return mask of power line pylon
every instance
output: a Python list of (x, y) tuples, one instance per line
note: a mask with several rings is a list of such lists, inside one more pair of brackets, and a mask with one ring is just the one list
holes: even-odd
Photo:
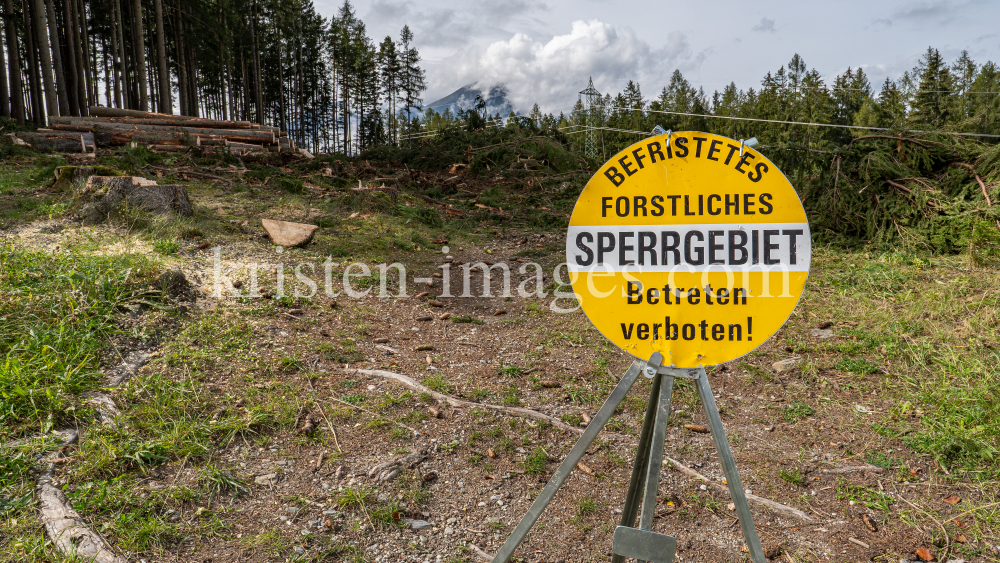
[(590, 77), (587, 88), (579, 93), (581, 101), (583, 105), (585, 125), (587, 129), (585, 135), (585, 155), (590, 158), (597, 158), (598, 154), (598, 140), (597, 127), (599, 127), (599, 107), (601, 104), (601, 94), (593, 85), (592, 77)]

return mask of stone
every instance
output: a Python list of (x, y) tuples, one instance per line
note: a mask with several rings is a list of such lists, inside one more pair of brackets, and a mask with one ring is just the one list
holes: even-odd
[(449, 526), (444, 529), (444, 535), (449, 536), (454, 534), (455, 532), (454, 528), (453, 528)]
[(775, 362), (772, 366), (775, 372), (780, 373), (786, 372), (791, 370), (797, 364), (801, 363), (802, 358), (797, 357), (795, 358), (791, 358)]
[(827, 339), (835, 337), (833, 330), (827, 329), (815, 328), (810, 330), (810, 335), (816, 338), (823, 339)]
[(266, 486), (273, 486), (277, 484), (280, 478), (277, 474), (273, 473), (256, 476), (254, 482), (259, 485)]
[(431, 528), (433, 526), (428, 521), (415, 519), (403, 518), (402, 522), (410, 528), (417, 531)]
[(292, 247), (303, 246), (312, 240), (313, 236), (319, 227), (314, 225), (266, 219), (261, 219), (261, 223), (273, 243), (278, 246), (287, 247)]

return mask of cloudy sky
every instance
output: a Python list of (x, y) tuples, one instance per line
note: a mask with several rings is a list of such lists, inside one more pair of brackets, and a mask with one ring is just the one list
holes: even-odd
[[(1000, 61), (1000, 0), (810, 0), (710, 1), (702, 0), (537, 0), (353, 0), (354, 6), (376, 43), (387, 35), (397, 36), (404, 23), (411, 25), (429, 80), (424, 102), (433, 101), (468, 83), (507, 84), (513, 104), (523, 111), (536, 101), (547, 111), (569, 110), (591, 75), (600, 92), (618, 93), (629, 79), (638, 80), (647, 99), (655, 96), (677, 68), (696, 86), (703, 86), (709, 94), (734, 80), (739, 88), (757, 87), (765, 73), (779, 69), (796, 53), (829, 80), (849, 67), (863, 67), (876, 87), (887, 77), (895, 78), (914, 65), (929, 45), (939, 49), (950, 62), (965, 48), (977, 62)], [(314, 0), (322, 15), (332, 16), (343, 0)]]

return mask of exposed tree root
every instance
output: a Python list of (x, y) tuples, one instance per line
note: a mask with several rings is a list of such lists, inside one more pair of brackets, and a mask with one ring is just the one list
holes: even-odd
[[(544, 421), (558, 428), (577, 434), (582, 434), (585, 430), (570, 425), (558, 419), (534, 410), (518, 407), (508, 407), (467, 401), (434, 391), (411, 378), (401, 374), (380, 370), (369, 370), (363, 369), (341, 368), (341, 371), (380, 377), (392, 380), (418, 392), (427, 393), (439, 401), (443, 402), (454, 408), (480, 408), (523, 418), (527, 418)], [(629, 437), (612, 433), (605, 433), (610, 437), (621, 439), (630, 439)]]
[(52, 467), (39, 479), (37, 490), (40, 506), (40, 518), (48, 535), (59, 552), (68, 557), (75, 556), (81, 560), (97, 563), (127, 563), (126, 559), (115, 554), (100, 535), (90, 529), (81, 517), (72, 507), (62, 491), (51, 484)]
[[(813, 518), (799, 510), (766, 498), (751, 494), (745, 495), (749, 501), (763, 505), (784, 516), (796, 519), (805, 522), (814, 522)], [(664, 456), (664, 459), (670, 462), (677, 470), (686, 475), (703, 481), (714, 489), (725, 494), (730, 494), (728, 487), (720, 483), (711, 480), (707, 477), (696, 471), (685, 466), (677, 460), (673, 459), (668, 456)]]

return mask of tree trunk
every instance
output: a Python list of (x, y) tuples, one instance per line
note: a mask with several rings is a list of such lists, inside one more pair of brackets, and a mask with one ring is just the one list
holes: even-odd
[[(98, 98), (96, 79), (96, 54), (92, 60), (89, 39), (85, 0), (72, 0), (74, 5), (74, 13), (79, 41), (77, 52), (78, 60), (82, 61), (80, 78), (83, 94), (80, 100), (80, 106), (81, 115), (87, 115), (87, 110), (92, 100), (96, 105)], [(91, 60), (94, 64), (94, 71), (91, 70)]]
[[(48, 24), (49, 38), (51, 45), (52, 68), (55, 74), (55, 83), (59, 115), (70, 115), (70, 106), (66, 81), (66, 76), (63, 65), (58, 25), (55, 14), (53, 0), (45, 0), (45, 9), (47, 16), (41, 16)], [(55, 106), (49, 106), (49, 111), (55, 116), (57, 110)], [(45, 43), (43, 34), (43, 40), (39, 43)]]
[(175, 39), (175, 48), (176, 52), (179, 93), (178, 99), (179, 105), (179, 110), (181, 115), (189, 115), (187, 99), (187, 75), (183, 44), (181, 37), (181, 7), (180, 0), (177, 0), (176, 4), (174, 29)]
[(36, 122), (44, 126), (45, 120), (45, 110), (51, 112), (55, 115), (59, 107), (57, 94), (51, 71), (53, 64), (46, 31), (46, 9), (44, 0), (33, 0), (34, 30), (33, 28), (35, 44), (39, 54), (39, 70), (45, 96), (45, 107), (41, 108), (44, 114), (36, 117)]
[(10, 96), (8, 88), (8, 74), (4, 51), (3, 50), (3, 40), (0, 36), (0, 116), (11, 118), (10, 101)]
[(105, 90), (105, 105), (109, 107), (112, 105), (111, 88), (111, 81), (108, 57), (108, 48), (106, 36), (101, 35), (102, 56), (103, 62), (103, 71)]
[(118, 73), (119, 79), (118, 84), (119, 88), (116, 92), (116, 97), (121, 95), (121, 100), (116, 100), (117, 107), (127, 108), (131, 108), (129, 82), (126, 77), (125, 62), (126, 64), (123, 24), (123, 14), (119, 0), (111, 0), (115, 17), (118, 52), (117, 51)]
[(139, 109), (143, 111), (148, 111), (149, 107), (148, 102), (148, 95), (146, 77), (147, 72), (146, 67), (142, 4), (141, 0), (133, 0), (132, 19), (133, 45), (134, 54), (137, 66), (136, 71), (136, 79), (139, 89)]
[(173, 113), (169, 69), (167, 63), (166, 43), (163, 16), (162, 0), (154, 0), (156, 33), (157, 37), (158, 70), (159, 74), (159, 108), (162, 113)]
[(36, 14), (32, 3), (23, 12), (25, 34), (28, 42), (27, 49), (29, 56), (29, 75), (30, 79), (29, 90), (31, 109), (31, 119), (38, 127), (45, 127), (45, 95), (41, 78), (38, 49)]
[(16, 118), (18, 124), (24, 126), (26, 117), (24, 103), (23, 87), (21, 79), (21, 69), (20, 56), (16, 32), (14, 25), (14, 12), (12, 0), (4, 0), (4, 9), (3, 16), (10, 64), (9, 69), (10, 85), (12, 108), (12, 116)]
[(119, 71), (119, 53), (117, 27), (117, 12), (113, 6), (118, 0), (110, 0), (111, 29), (110, 29), (112, 61), (111, 66), (112, 77), (111, 79), (114, 97), (113, 107), (122, 108), (121, 86)]
[(69, 115), (76, 116), (80, 115), (82, 89), (84, 85), (80, 81), (81, 73), (78, 68), (82, 62), (82, 56), (78, 56), (79, 46), (77, 41), (71, 0), (64, 0), (63, 17), (67, 51), (67, 76), (68, 80), (67, 91), (69, 98)]
[(262, 74), (260, 66), (260, 53), (257, 30), (257, 0), (253, 1), (253, 11), (251, 31), (253, 47), (255, 82), (256, 109), (257, 123), (264, 125), (263, 101), (262, 82)]

